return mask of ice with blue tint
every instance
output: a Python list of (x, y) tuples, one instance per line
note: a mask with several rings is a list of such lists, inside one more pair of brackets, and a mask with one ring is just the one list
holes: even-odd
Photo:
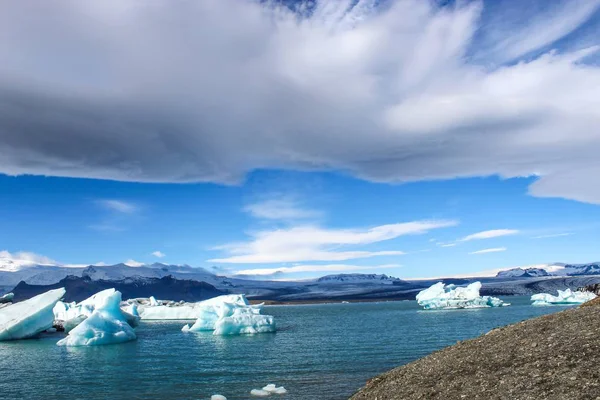
[(198, 303), (196, 307), (198, 313), (198, 317), (195, 323), (190, 327), (184, 327), (183, 331), (195, 332), (206, 331), (212, 331), (214, 335), (227, 335), (250, 334), (273, 332), (276, 330), (275, 320), (272, 316), (261, 314), (262, 305), (250, 305), (244, 295), (224, 295)]
[(127, 321), (126, 317), (120, 308), (121, 298), (121, 293), (115, 290), (113, 293), (100, 299), (96, 302), (94, 311), (82, 322), (76, 327), (69, 332), (68, 336), (56, 343), (62, 346), (90, 346), (120, 343), (136, 339), (136, 335), (134, 330)]
[(554, 296), (550, 294), (544, 293), (536, 294), (531, 296), (532, 305), (538, 306), (539, 305), (565, 305), (582, 304), (597, 297), (593, 292), (582, 292), (578, 291), (574, 292), (567, 288), (566, 290), (558, 290), (558, 295)]
[(12, 302), (14, 298), (14, 293), (8, 293), (0, 297), (0, 304)]
[[(58, 301), (53, 310), (54, 314), (54, 318), (58, 325), (62, 325), (65, 331), (68, 332), (77, 326), (87, 318), (92, 315), (97, 308), (105, 303), (107, 298), (114, 295), (116, 291), (113, 287), (97, 293), (85, 300), (79, 303), (74, 302), (68, 303)], [(127, 311), (121, 310), (125, 318), (132, 327), (136, 327), (140, 319), (137, 313), (137, 308), (133, 304)]]
[(442, 282), (438, 282), (429, 288), (418, 293), (416, 297), (417, 303), (427, 309), (456, 309), (475, 308), (498, 307), (511, 305), (497, 298), (489, 296), (480, 296), (481, 282), (476, 282), (472, 283), (465, 287), (458, 287), (452, 284), (446, 285)]
[(54, 319), (53, 308), (58, 301), (65, 295), (65, 288), (61, 288), (46, 292), (25, 301), (7, 306), (0, 309), (0, 341), (30, 338), (52, 327)]

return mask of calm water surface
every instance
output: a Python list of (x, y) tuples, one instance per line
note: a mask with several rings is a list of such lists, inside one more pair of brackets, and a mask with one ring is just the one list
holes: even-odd
[(414, 301), (396, 302), (265, 307), (264, 313), (274, 315), (279, 329), (277, 333), (251, 336), (218, 337), (207, 334), (181, 333), (184, 322), (144, 322), (137, 328), (138, 340), (125, 344), (84, 348), (64, 348), (55, 345), (59, 337), (55, 335), (33, 340), (0, 343), (0, 399), (209, 399), (211, 394), (220, 393), (230, 400), (251, 398), (249, 391), (271, 383), (286, 386), (288, 395), (269, 397), (285, 399), (346, 399), (370, 378), (391, 368), (409, 362), (457, 341), (477, 336), (496, 327), (564, 309), (564, 307), (532, 307), (527, 297), (506, 298), (513, 306), (495, 309), (439, 311), (422, 311)]

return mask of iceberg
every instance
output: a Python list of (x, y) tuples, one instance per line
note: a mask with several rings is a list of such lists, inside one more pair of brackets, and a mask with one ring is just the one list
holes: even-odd
[(197, 320), (206, 307), (225, 302), (240, 305), (247, 305), (248, 303), (244, 295), (226, 295), (220, 296), (203, 301), (194, 303), (179, 302), (162, 300), (157, 300), (152, 296), (148, 299), (133, 299), (127, 300), (126, 305), (137, 304), (139, 316), (143, 320)]
[(262, 388), (263, 391), (274, 394), (286, 394), (287, 392), (287, 390), (282, 386), (278, 387), (274, 384), (269, 384)]
[(597, 297), (593, 292), (582, 292), (578, 291), (574, 292), (567, 288), (566, 290), (557, 290), (558, 294), (557, 296), (545, 293), (536, 294), (531, 296), (532, 305), (538, 306), (539, 305), (565, 305), (582, 304)]
[(14, 297), (14, 293), (8, 293), (0, 297), (0, 304), (13, 302)]
[(198, 303), (196, 303), (197, 315), (197, 321), (190, 327), (186, 326), (181, 330), (190, 332), (213, 331), (213, 335), (226, 335), (251, 334), (271, 332), (275, 332), (276, 328), (274, 320), (272, 316), (261, 314), (262, 305), (250, 305), (244, 295), (224, 295)]
[(477, 308), (498, 307), (511, 305), (497, 298), (489, 296), (480, 296), (481, 282), (476, 282), (472, 283), (465, 287), (457, 287), (453, 284), (447, 285), (440, 281), (429, 288), (418, 293), (416, 297), (417, 303), (427, 309), (454, 309)]
[[(66, 333), (77, 326), (92, 314), (98, 307), (103, 305), (110, 296), (113, 296), (116, 291), (113, 287), (97, 293), (85, 300), (79, 303), (74, 302), (68, 303), (58, 301), (53, 310), (55, 322), (55, 325), (63, 328)], [(125, 318), (132, 327), (137, 326), (140, 318), (137, 314), (137, 306), (131, 305), (127, 311), (121, 310)]]
[(54, 319), (53, 308), (58, 301), (65, 295), (65, 288), (61, 288), (46, 292), (25, 301), (7, 306), (0, 309), (0, 341), (30, 338), (52, 327)]
[(211, 400), (226, 400), (228, 399), (224, 396), (219, 394), (216, 394), (211, 396)]
[(118, 290), (107, 296), (102, 296), (96, 299), (94, 311), (82, 322), (70, 331), (68, 336), (58, 342), (57, 345), (64, 346), (90, 346), (120, 343), (136, 339), (136, 335), (133, 329), (127, 321), (126, 317), (120, 308), (121, 298), (121, 294)]

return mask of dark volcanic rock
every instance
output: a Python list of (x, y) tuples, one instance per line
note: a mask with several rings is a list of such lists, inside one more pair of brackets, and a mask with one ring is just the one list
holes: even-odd
[(593, 301), (581, 307), (537, 318), (494, 330), (483, 336), (449, 347), (409, 364), (395, 369), (370, 380), (367, 385), (353, 396), (352, 400), (430, 399), (535, 400), (545, 399), (556, 400), (597, 399), (600, 395), (600, 337), (598, 329), (600, 318), (600, 302)]
[(159, 299), (194, 301), (200, 301), (226, 293), (205, 282), (176, 279), (170, 276), (159, 278), (129, 278), (116, 281), (92, 280), (88, 277), (82, 277), (68, 276), (56, 284), (48, 285), (30, 285), (22, 281), (12, 290), (15, 296), (14, 301), (21, 301), (52, 289), (63, 287), (67, 290), (64, 299), (68, 302), (75, 301), (79, 302), (102, 290), (113, 288), (121, 292), (123, 299), (154, 296)]

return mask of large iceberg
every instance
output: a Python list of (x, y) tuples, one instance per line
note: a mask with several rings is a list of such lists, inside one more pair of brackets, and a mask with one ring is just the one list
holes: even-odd
[[(85, 300), (79, 303), (74, 302), (68, 303), (58, 301), (53, 310), (55, 322), (55, 325), (61, 327), (67, 332), (76, 327), (87, 318), (100, 306), (104, 305), (107, 299), (117, 291), (113, 287), (97, 293)], [(123, 310), (120, 310), (125, 318), (132, 327), (138, 326), (139, 316)], [(130, 311), (137, 312), (134, 308)]]
[(43, 331), (51, 328), (54, 320), (54, 315), (52, 310), (56, 303), (65, 295), (65, 288), (61, 288), (46, 292), (25, 301), (7, 306), (0, 309), (0, 341), (5, 340), (23, 339), (32, 337)]
[(590, 292), (584, 292), (578, 291), (574, 292), (567, 288), (565, 291), (558, 290), (558, 295), (554, 296), (550, 294), (544, 293), (536, 294), (531, 296), (532, 305), (566, 305), (581, 304), (593, 299), (597, 297), (594, 293)]
[(207, 306), (224, 302), (241, 305), (249, 304), (243, 295), (232, 294), (234, 295), (225, 295), (199, 302), (193, 303), (179, 302), (164, 300), (157, 300), (152, 296), (148, 299), (133, 299), (127, 300), (124, 306), (128, 307), (136, 304), (139, 315), (142, 320), (195, 320), (199, 318), (201, 314)]
[(481, 282), (476, 282), (472, 283), (465, 287), (458, 287), (451, 284), (445, 286), (443, 282), (439, 282), (428, 288), (418, 293), (416, 297), (417, 303), (427, 309), (454, 309), (475, 308), (498, 307), (511, 305), (497, 298), (489, 296), (480, 296)]
[(244, 295), (224, 295), (195, 304), (198, 312), (196, 322), (190, 327), (186, 325), (182, 330), (191, 332), (212, 331), (214, 335), (225, 335), (250, 334), (272, 332), (276, 330), (274, 319), (272, 316), (261, 314), (262, 305), (250, 305)]
[(82, 322), (70, 331), (68, 336), (58, 342), (57, 345), (72, 346), (89, 346), (119, 343), (137, 339), (133, 329), (128, 322), (125, 315), (120, 308), (121, 298), (121, 293), (118, 291), (114, 291), (110, 294), (101, 296), (95, 300), (95, 304), (94, 311)]

